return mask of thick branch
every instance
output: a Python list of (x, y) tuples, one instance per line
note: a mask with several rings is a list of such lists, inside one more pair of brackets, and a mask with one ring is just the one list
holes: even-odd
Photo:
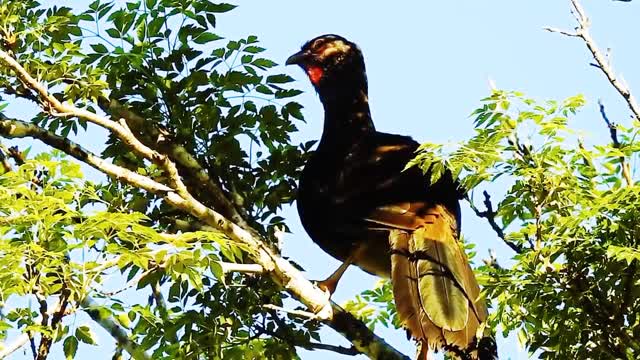
[(125, 183), (138, 183), (147, 190), (154, 193), (160, 193), (172, 191), (172, 189), (164, 185), (158, 183), (146, 177), (110, 163), (84, 149), (79, 145), (63, 137), (57, 135), (33, 124), (19, 120), (13, 119), (4, 119), (0, 121), (0, 135), (9, 138), (19, 138), (30, 137), (38, 139), (52, 147), (63, 151), (75, 158), (119, 180), (122, 177), (126, 177)]
[(222, 231), (234, 240), (245, 245), (253, 251), (249, 255), (271, 276), (273, 280), (312, 311), (326, 323), (347, 338), (361, 352), (374, 359), (409, 359), (372, 332), (361, 322), (334, 303), (329, 302), (325, 293), (309, 281), (290, 263), (282, 258), (263, 241), (244, 229), (231, 222), (219, 213), (206, 207), (195, 199), (187, 192), (178, 193), (167, 187), (148, 178), (108, 162), (94, 155), (77, 144), (34, 125), (18, 120), (6, 119), (0, 121), (0, 135), (10, 138), (21, 137), (30, 137), (38, 139), (49, 145), (62, 151), (110, 176), (123, 182), (163, 197), (167, 203), (199, 219), (204, 223)]
[(161, 129), (154, 123), (138, 115), (121, 104), (117, 100), (104, 98), (98, 99), (98, 103), (101, 109), (115, 118), (124, 118), (132, 131), (144, 141), (146, 145), (156, 150), (164, 152), (194, 179), (194, 183), (201, 187), (205, 193), (209, 196), (215, 209), (235, 223), (246, 229), (251, 229), (247, 221), (247, 215), (243, 213), (241, 209), (236, 208), (228, 198), (220, 186), (208, 173), (201, 165), (198, 161), (187, 149), (171, 140), (169, 134)]
[(72, 116), (97, 125), (109, 130), (115, 135), (137, 154), (142, 157), (150, 160), (157, 164), (167, 173), (171, 187), (180, 193), (187, 193), (187, 190), (179, 176), (174, 163), (169, 160), (167, 156), (163, 155), (148, 147), (138, 140), (131, 131), (124, 120), (117, 122), (105, 117), (84, 109), (80, 109), (68, 102), (62, 102), (52, 95), (48, 91), (45, 87), (28, 73), (24, 67), (5, 51), (0, 50), (0, 58), (10, 69), (14, 71), (22, 83), (27, 87), (35, 91), (42, 102), (44, 110), (55, 116)]
[(406, 357), (374, 334), (362, 323), (334, 303), (328, 301), (327, 295), (303, 276), (291, 263), (284, 259), (251, 229), (248, 230), (230, 221), (220, 213), (205, 206), (190, 194), (179, 175), (176, 166), (168, 156), (161, 154), (145, 145), (132, 133), (124, 119), (115, 121), (84, 109), (77, 108), (69, 102), (61, 102), (49, 93), (47, 89), (35, 79), (7, 52), (0, 50), (0, 60), (13, 70), (24, 85), (37, 93), (42, 103), (43, 109), (54, 116), (73, 116), (108, 129), (137, 154), (158, 164), (166, 173), (170, 188), (151, 179), (105, 161), (67, 139), (60, 137), (37, 126), (16, 120), (0, 120), (0, 135), (7, 137), (34, 137), (94, 167), (100, 171), (120, 181), (147, 191), (161, 197), (170, 205), (223, 232), (233, 240), (241, 243), (251, 250), (249, 255), (271, 276), (274, 281), (311, 310), (321, 319), (349, 339), (359, 351), (375, 359), (400, 359)]
[(251, 274), (260, 274), (264, 272), (264, 270), (261, 265), (255, 264), (245, 264), (237, 263), (221, 262), (217, 262), (221, 265), (223, 273), (228, 273), (237, 272)]

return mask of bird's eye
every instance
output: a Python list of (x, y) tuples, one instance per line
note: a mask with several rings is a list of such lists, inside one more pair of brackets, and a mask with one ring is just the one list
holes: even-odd
[(326, 42), (325, 39), (319, 39), (315, 41), (314, 41), (311, 47), (314, 51), (316, 51), (322, 47), (326, 46)]

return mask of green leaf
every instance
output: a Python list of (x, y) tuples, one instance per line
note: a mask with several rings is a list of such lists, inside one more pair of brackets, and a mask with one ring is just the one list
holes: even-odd
[(84, 343), (92, 345), (97, 345), (97, 338), (95, 334), (91, 329), (90, 327), (86, 326), (80, 326), (76, 329), (75, 336), (76, 338)]
[(232, 4), (224, 3), (215, 4), (213, 3), (209, 3), (206, 8), (207, 12), (220, 13), (224, 13), (234, 9), (237, 6)]
[(217, 34), (212, 33), (204, 32), (193, 39), (194, 42), (199, 44), (203, 44), (214, 41), (218, 40), (223, 39), (222, 37), (217, 35)]
[(103, 54), (108, 52), (108, 50), (105, 45), (99, 43), (97, 44), (92, 44), (90, 45), (93, 50), (97, 53)]
[(69, 360), (74, 359), (78, 348), (78, 341), (76, 337), (72, 336), (69, 336), (64, 340), (63, 345), (63, 349), (65, 357), (65, 359)]
[(258, 53), (265, 51), (265, 49), (261, 47), (255, 46), (248, 46), (243, 49), (244, 52), (255, 54)]
[(269, 68), (273, 67), (277, 65), (276, 63), (268, 59), (262, 58), (260, 58), (253, 61), (252, 64), (260, 68), (266, 69)]
[(295, 80), (291, 77), (285, 74), (279, 74), (277, 75), (272, 75), (267, 77), (266, 82), (269, 83), (279, 84), (286, 83), (294, 81)]
[(113, 38), (117, 38), (116, 39), (121, 37), (121, 33), (116, 29), (114, 28), (110, 28), (106, 30), (105, 30), (107, 34)]

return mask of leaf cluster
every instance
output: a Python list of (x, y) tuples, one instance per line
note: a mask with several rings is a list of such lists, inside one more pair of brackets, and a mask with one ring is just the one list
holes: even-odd
[(541, 103), (516, 92), (494, 91), (473, 114), (476, 133), (471, 139), (455, 146), (425, 144), (412, 164), (430, 173), (434, 181), (448, 168), (469, 193), (468, 198), (476, 210), (483, 205), (474, 204), (474, 190), (497, 184), (505, 190), (496, 205), (495, 213), (487, 215), (494, 219), (504, 233), (504, 240), (519, 250), (509, 267), (502, 267), (494, 263), (479, 268), (485, 295), (495, 306), (489, 321), (494, 328), (502, 328), (505, 335), (511, 331), (517, 331), (521, 342), (545, 359), (585, 358), (637, 358), (639, 351), (640, 315), (638, 263), (638, 219), (640, 187), (633, 183), (627, 184), (622, 173), (624, 163), (634, 161), (638, 155), (636, 139), (639, 124), (634, 123), (631, 128), (616, 126), (615, 141), (607, 137), (605, 143), (589, 146), (579, 132), (569, 125), (569, 120), (585, 102), (582, 96)]
[[(112, 322), (154, 359), (295, 358), (295, 346), (309, 346), (312, 339), (318, 340), (318, 323), (286, 318), (262, 308), (263, 303), (281, 306), (287, 298), (273, 282), (263, 276), (224, 272), (223, 262), (245, 262), (251, 250), (230, 242), (221, 232), (201, 231), (195, 219), (179, 213), (155, 196), (108, 178), (106, 183), (94, 184), (83, 181), (79, 166), (56, 152), (38, 156), (0, 177), (0, 217), (8, 221), (0, 220), (0, 268), (9, 270), (0, 274), (0, 301), (15, 304), (0, 321), (0, 331), (34, 331), (62, 343), (66, 358), (73, 358), (80, 344), (97, 345), (94, 327)], [(146, 144), (163, 150), (176, 149), (192, 157), (253, 227), (275, 242), (275, 230), (287, 228), (278, 210), (294, 200), (297, 176), (312, 144), (293, 144), (290, 135), (302, 119), (302, 106), (290, 99), (301, 92), (289, 86), (293, 79), (272, 69), (278, 64), (267, 58), (256, 36), (226, 41), (215, 28), (218, 16), (233, 9), (234, 5), (204, 1), (145, 0), (120, 3), (96, 0), (79, 14), (66, 7), (43, 8), (35, 1), (0, 1), (0, 47), (11, 55), (55, 97), (92, 112), (108, 112), (113, 101), (145, 121), (132, 131)], [(168, 175), (156, 165), (140, 159), (121, 139), (103, 135), (102, 157), (142, 175), (161, 181)], [(30, 120), (63, 138), (99, 134), (83, 120), (57, 113), (45, 106)], [(0, 95), (7, 100), (22, 98), (42, 106), (37, 93), (5, 66), (0, 67)], [(182, 177), (190, 192), (207, 206), (214, 203), (212, 196), (196, 177)], [(96, 322), (78, 325), (67, 316), (83, 310)], [(64, 320), (55, 322), (53, 300), (64, 302)], [(191, 169), (179, 168), (181, 175)]]

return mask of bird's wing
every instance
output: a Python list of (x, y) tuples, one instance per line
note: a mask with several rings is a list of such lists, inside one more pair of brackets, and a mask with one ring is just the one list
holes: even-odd
[(472, 342), (480, 323), (486, 319), (487, 311), (472, 270), (463, 251), (458, 242), (457, 215), (443, 205), (420, 202), (407, 202), (395, 204), (379, 206), (370, 213), (366, 220), (376, 226), (386, 226), (390, 231), (391, 259), (391, 276), (398, 315), (414, 338), (428, 343), (429, 347), (438, 348), (445, 346), (450, 349), (454, 347), (466, 349)]

